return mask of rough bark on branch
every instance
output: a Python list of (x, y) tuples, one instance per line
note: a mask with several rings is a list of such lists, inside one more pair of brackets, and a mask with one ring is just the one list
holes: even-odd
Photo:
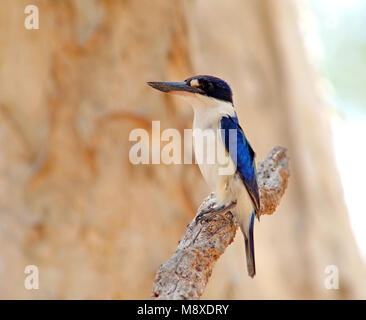
[[(156, 299), (180, 300), (185, 299), (197, 299), (202, 295), (212, 271), (213, 266), (217, 260), (234, 239), (238, 225), (235, 216), (228, 212), (225, 217), (218, 215), (209, 222), (196, 223), (194, 220), (188, 224), (187, 229), (180, 242), (172, 258), (167, 262), (159, 267), (154, 282), (151, 298)], [(272, 214), (278, 205), (282, 196), (286, 189), (289, 176), (288, 157), (286, 148), (275, 146), (269, 153), (266, 158), (259, 162), (257, 169), (261, 203), (261, 208), (260, 215), (268, 214)], [(198, 210), (198, 213), (203, 210), (215, 204), (215, 196), (213, 193), (205, 199)]]

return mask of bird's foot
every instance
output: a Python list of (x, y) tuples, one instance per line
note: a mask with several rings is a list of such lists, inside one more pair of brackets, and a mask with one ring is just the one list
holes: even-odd
[(201, 221), (209, 221), (217, 215), (223, 215), (236, 206), (236, 201), (234, 201), (227, 205), (215, 206), (202, 211), (196, 216), (195, 221), (197, 223)]

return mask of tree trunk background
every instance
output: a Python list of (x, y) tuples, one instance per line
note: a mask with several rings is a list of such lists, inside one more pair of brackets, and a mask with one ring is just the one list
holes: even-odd
[[(0, 220), (0, 298), (149, 298), (157, 267), (168, 260), (197, 208), (209, 191), (196, 165), (131, 165), (127, 157), (133, 142), (127, 141), (132, 128), (151, 128), (151, 120), (161, 120), (161, 128), (192, 128), (192, 109), (178, 100), (153, 90), (144, 83), (151, 80), (181, 80), (195, 74), (212, 74), (227, 80), (233, 89), (235, 105), (242, 125), (257, 154), (257, 160), (262, 159), (273, 145), (282, 145), (289, 150), (291, 171), (288, 189), (275, 215), (261, 220), (255, 227), (257, 274), (253, 281), (247, 276), (242, 235), (238, 233), (235, 240), (218, 262), (203, 297), (228, 299), (285, 298), (366, 298), (365, 270), (353, 237), (333, 156), (328, 117), (316, 85), (317, 81), (309, 65), (299, 29), (295, 1), (259, 0), (139, 1), (95, 0), (60, 1), (42, 0), (25, 1), (2, 0), (0, 6)], [(30, 291), (24, 289), (24, 267), (29, 264), (38, 265), (40, 274), (40, 290)], [(38, 5), (40, 17), (40, 30), (24, 29), (24, 9), (27, 4)], [(336, 265), (339, 269), (339, 290), (326, 290), (324, 285), (326, 265)]]

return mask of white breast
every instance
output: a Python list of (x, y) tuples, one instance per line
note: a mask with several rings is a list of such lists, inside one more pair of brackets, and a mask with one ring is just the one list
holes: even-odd
[[(198, 105), (193, 105), (194, 110), (193, 135), (193, 141), (196, 160), (202, 174), (209, 186), (223, 202), (228, 202), (232, 201), (236, 194), (235, 190), (234, 175), (236, 170), (235, 165), (226, 151), (219, 129), (221, 118), (226, 115), (235, 116), (235, 111), (230, 103), (220, 102), (212, 98), (202, 97), (203, 103)], [(242, 187), (240, 184), (238, 187)]]

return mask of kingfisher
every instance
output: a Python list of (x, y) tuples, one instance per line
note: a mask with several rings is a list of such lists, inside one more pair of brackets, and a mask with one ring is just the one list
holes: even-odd
[[(192, 107), (194, 112), (193, 129), (193, 146), (196, 159), (202, 159), (198, 164), (201, 172), (208, 185), (216, 195), (217, 204), (213, 207), (199, 213), (196, 217), (196, 222), (209, 219), (218, 214), (222, 214), (230, 210), (237, 218), (244, 237), (248, 275), (253, 278), (256, 274), (253, 233), (255, 217), (259, 219), (260, 201), (255, 160), (255, 154), (240, 125), (234, 107), (231, 87), (223, 80), (214, 76), (204, 75), (199, 75), (188, 78), (182, 82), (147, 82), (152, 87), (166, 93), (178, 95), (184, 98)], [(215, 138), (206, 142), (216, 149), (217, 155), (228, 158), (229, 165), (234, 169), (222, 175), (218, 161), (210, 161), (203, 156), (205, 152), (202, 143), (203, 139), (198, 139), (195, 133), (196, 132), (213, 132)]]

